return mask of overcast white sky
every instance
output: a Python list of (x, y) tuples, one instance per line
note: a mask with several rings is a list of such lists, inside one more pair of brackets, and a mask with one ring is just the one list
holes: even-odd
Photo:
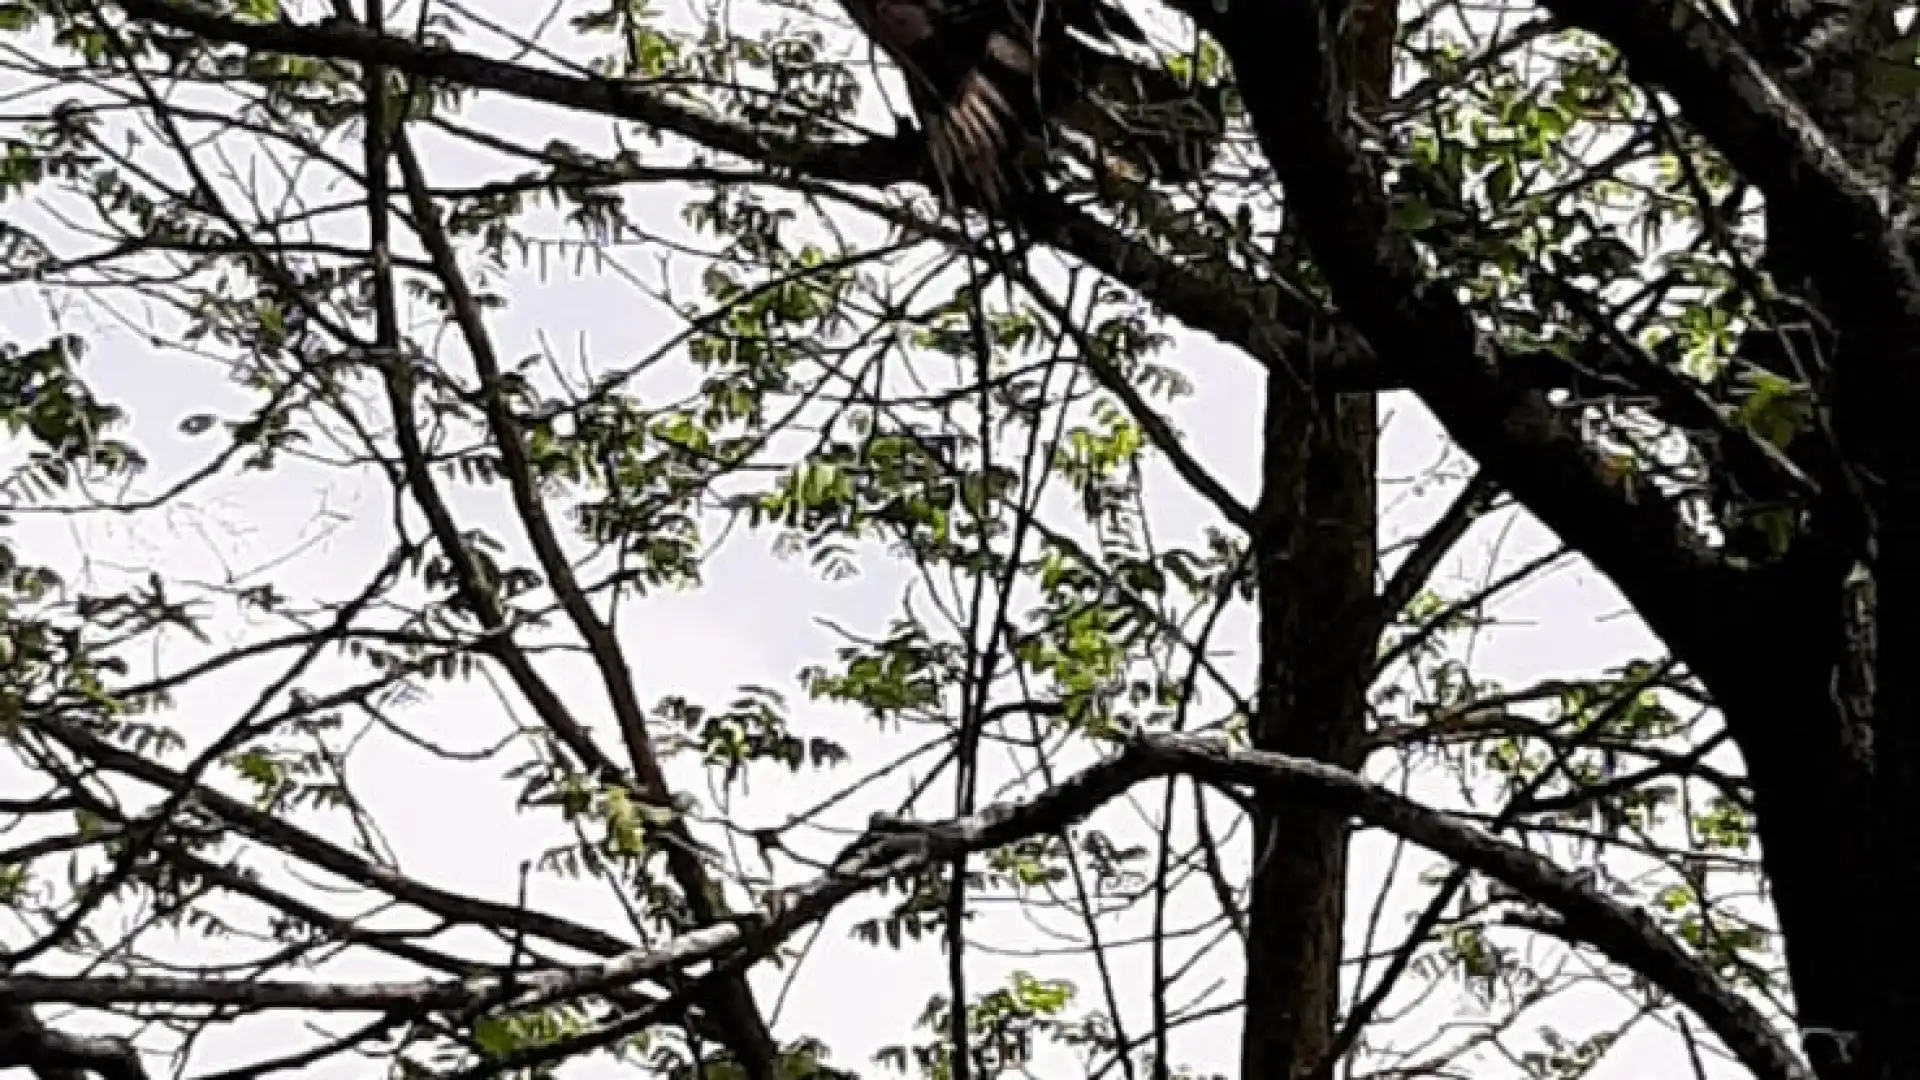
[[(800, 667), (829, 661), (839, 642), (821, 621), (877, 633), (898, 613), (904, 568), (870, 558), (861, 577), (826, 584), (801, 561), (776, 558), (766, 537), (739, 531), (712, 560), (702, 590), (630, 604), (619, 624), (643, 701), (674, 694), (721, 706), (744, 684), (787, 691), (798, 731), (829, 735), (853, 751), (856, 768), (910, 745), (848, 712), (807, 703), (794, 681)], [(175, 578), (219, 581), (299, 552), (296, 560), (259, 572), (299, 595), (343, 598), (362, 584), (391, 541), (388, 492), (372, 483), (297, 466), (270, 475), (222, 479), (169, 511), (132, 518), (22, 519), (13, 533), (27, 557), (53, 563), (84, 587), (152, 566)], [(511, 782), (496, 780), (501, 765), (442, 763), (379, 733), (358, 748), (350, 775), (405, 871), (443, 887), (514, 901), (522, 862), (566, 835), (513, 813)], [(130, 438), (153, 460), (148, 491), (204, 461), (212, 444), (177, 432), (183, 416), (242, 405), (215, 364), (143, 340), (137, 310), (107, 314), (70, 297), (21, 286), (0, 291), (0, 321), (15, 341), (32, 342), (57, 325), (93, 338), (87, 373), (103, 396), (131, 408)], [(861, 1069), (877, 1047), (906, 1040), (928, 994), (943, 986), (942, 960), (932, 947), (898, 954), (845, 941), (846, 918), (835, 919), (800, 972), (778, 1021), (781, 1035), (815, 1034), (833, 1048), (837, 1064)], [(1574, 564), (1515, 592), (1495, 610), (1503, 624), (1481, 635), (1471, 654), (1475, 676), (1510, 683), (1587, 674), (1651, 652), (1650, 638), (1593, 572)], [(616, 275), (527, 269), (492, 282), (512, 303), (490, 319), (503, 357), (547, 350), (603, 368), (638, 358), (681, 329), (678, 318)], [(1200, 458), (1245, 499), (1254, 491), (1260, 399), (1255, 365), (1210, 341), (1185, 333), (1169, 357), (1198, 386), (1196, 394), (1166, 408)], [(1383, 399), (1382, 499), (1387, 542), (1413, 534), (1447, 503), (1466, 467), (1422, 409), (1404, 394)], [(467, 750), (492, 744), (506, 732), (503, 706), (488, 686), (438, 684), (400, 717), (424, 735)], [(1481, 525), (1438, 582), (1455, 593), (1543, 552), (1551, 541), (1531, 520), (1507, 515)], [(587, 145), (602, 143), (606, 122), (483, 99), (473, 122), (534, 145), (559, 136)], [(179, 696), (177, 719), (192, 741), (222, 730), (278, 664), (192, 688)], [(240, 1024), (201, 1041), (187, 1073), (194, 1076), (290, 1049), (288, 1020)], [(773, 823), (832, 792), (852, 772), (765, 780), (737, 813), (752, 823)], [(532, 901), (621, 933), (625, 920), (605, 890), (541, 879), (533, 884)], [(1174, 1042), (1181, 1063), (1231, 1073), (1238, 1020), (1185, 1030)], [(1014, 967), (1073, 977), (1090, 1006), (1099, 993), (1085, 962), (980, 956), (973, 971), (977, 992)], [(1181, 535), (1211, 521), (1161, 468), (1150, 486), (1157, 528)], [(1238, 962), (1223, 952), (1183, 980), (1174, 1000), (1225, 1000), (1237, 993)], [(429, 172), (471, 184), (506, 174), (499, 161), (429, 142)], [(1048, 936), (1015, 911), (996, 911), (982, 920), (981, 937), (1003, 948), (1047, 947)], [(1622, 1076), (1647, 1067), (1684, 1068), (1676, 1043), (1651, 1032), (1600, 1076)], [(583, 668), (552, 665), (569, 700), (614, 745), (599, 692)], [(1364, 920), (1388, 862), (1389, 845), (1371, 838), (1358, 845), (1355, 917)], [(1584, 1035), (1619, 1008), (1598, 992), (1518, 1025), (1518, 1033), (1557, 1017)], [(1137, 1034), (1148, 1011), (1146, 954), (1138, 949), (1118, 967), (1123, 1006)], [(1254, 643), (1244, 618), (1222, 629), (1225, 668), (1244, 680)], [(40, 208), (6, 207), (7, 217), (71, 248), (76, 240)], [(835, 820), (851, 827), (894, 803), (898, 785), (853, 800)], [(651, 192), (642, 223), (676, 234), (679, 200)], [(326, 969), (339, 977), (399, 977), (410, 973), (392, 964), (360, 960)], [(528, 26), (540, 14), (508, 0), (479, 0), (478, 7), (506, 23)], [(504, 530), (508, 521), (498, 500), (462, 498), (471, 519)], [(226, 617), (214, 637), (229, 643), (255, 638), (273, 628)], [(632, 248), (614, 253), (651, 281), (658, 251)], [(1423, 1028), (1455, 1008), (1474, 1016), (1468, 1003), (1441, 1001), (1418, 1016)], [(1397, 941), (1405, 913), (1396, 906), (1383, 920), (1382, 946)], [(1432, 798), (1457, 799), (1451, 787), (1426, 779)], [(687, 378), (676, 362), (653, 392)], [(1158, 791), (1143, 793), (1138, 805), (1157, 814)], [(763, 1000), (772, 1002), (778, 981), (762, 974)], [(1111, 827), (1124, 828), (1131, 811), (1116, 807)], [(674, 275), (687, 282), (698, 264), (686, 261)], [(323, 832), (345, 838), (345, 824), (336, 819)], [(0, 788), (12, 788), (17, 773), (0, 771)], [(816, 837), (811, 851), (822, 855), (834, 842)], [(315, 1075), (351, 1075), (344, 1062)]]

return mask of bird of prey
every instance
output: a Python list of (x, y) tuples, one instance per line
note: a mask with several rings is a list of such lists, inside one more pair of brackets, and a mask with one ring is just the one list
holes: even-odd
[(1125, 165), (1139, 177), (1181, 183), (1201, 175), (1215, 158), (1224, 125), (1219, 89), (1186, 85), (1169, 71), (1101, 48), (1123, 40), (1145, 45), (1145, 35), (1131, 16), (1107, 0), (840, 0), (858, 26), (902, 70), (933, 168), (949, 200), (997, 213), (1025, 183), (1027, 155), (1053, 131), (1064, 130), (1089, 142), (1095, 154)]

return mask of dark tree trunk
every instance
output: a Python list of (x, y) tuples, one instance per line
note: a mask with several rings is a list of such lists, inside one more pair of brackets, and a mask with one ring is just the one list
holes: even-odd
[[(1257, 562), (1260, 630), (1259, 697), (1251, 735), (1256, 747), (1357, 767), (1366, 723), (1369, 680), (1379, 640), (1375, 614), (1377, 421), (1372, 395), (1340, 395), (1316, 389), (1315, 358), (1302, 356), (1268, 374)], [(1263, 806), (1254, 821), (1254, 871), (1250, 908), (1241, 1075), (1249, 1080), (1294, 1080), (1319, 1068), (1332, 1047), (1339, 1009), (1349, 832), (1345, 819), (1296, 803)], [(1388, 93), (1396, 18), (1394, 1), (1362, 2), (1349, 23), (1348, 54), (1357, 99), (1369, 107), (1380, 103)]]
[[(1783, 306), (1798, 327), (1768, 328), (1747, 360), (1809, 382), (1826, 409), (1825, 424), (1802, 434), (1791, 450), (1829, 493), (1823, 517), (1775, 572), (1782, 584), (1715, 664), (1694, 664), (1727, 715), (1752, 779), (1766, 863), (1809, 1057), (1825, 1080), (1920, 1077), (1920, 1044), (1910, 1029), (1920, 1010), (1920, 932), (1911, 913), (1920, 888), (1920, 513), (1920, 443), (1912, 438), (1912, 412), (1920, 398), (1920, 323), (1877, 289), (1852, 289), (1830, 253), (1833, 238), (1796, 206), (1768, 205), (1765, 268), (1779, 294), (1821, 316), (1810, 320)], [(1890, 9), (1862, 4), (1844, 17), (1859, 21), (1826, 38), (1851, 44), (1817, 50), (1811, 7), (1796, 0), (1749, 0), (1744, 23), (1750, 47), (1860, 174), (1884, 182), (1920, 111), (1909, 95), (1875, 90), (1874, 56), (1894, 36)], [(1848, 521), (1861, 501), (1871, 510), (1868, 522)], [(1871, 553), (1857, 538), (1872, 534)]]
[[(1281, 371), (1269, 378), (1260, 545), (1258, 551), (1260, 636), (1259, 697), (1251, 738), (1258, 748), (1355, 766), (1366, 717), (1367, 675), (1374, 657), (1375, 471), (1376, 424), (1372, 397), (1310, 394)], [(1254, 819), (1254, 873), (1249, 915), (1243, 1077), (1292, 1080), (1317, 1066), (1329, 1047), (1337, 1014), (1349, 829), (1344, 819), (1296, 802), (1264, 805)]]

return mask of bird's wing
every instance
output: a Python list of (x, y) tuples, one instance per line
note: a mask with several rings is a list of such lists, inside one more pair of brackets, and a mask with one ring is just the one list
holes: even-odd
[(963, 55), (950, 58), (962, 71), (950, 85), (938, 88), (923, 110), (935, 166), (944, 178), (957, 179), (992, 207), (1010, 193), (1010, 179), (1005, 172), (1010, 153), (1017, 150), (1038, 128), (1042, 119), (1036, 80), (1040, 59), (1028, 40), (1007, 27), (987, 30), (970, 62)]
[(843, 0), (854, 17), (901, 68), (927, 137), (929, 153), (936, 172), (953, 188), (958, 187), (991, 205), (1010, 193), (1009, 156), (1043, 125), (1041, 44), (1028, 23), (1037, 0)]

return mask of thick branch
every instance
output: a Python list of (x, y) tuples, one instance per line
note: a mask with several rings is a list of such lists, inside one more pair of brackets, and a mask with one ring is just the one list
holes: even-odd
[(106, 1080), (147, 1080), (147, 1074), (130, 1042), (118, 1037), (74, 1035), (52, 1029), (39, 1020), (22, 999), (15, 998), (0, 990), (0, 1023), (0, 1069), (24, 1068), (32, 1071), (38, 1080), (82, 1080), (89, 1071)]
[(1218, 784), (1244, 785), (1257, 791), (1310, 799), (1424, 847), (1523, 894), (1562, 916), (1569, 937), (1592, 947), (1655, 984), (1695, 1011), (1757, 1078), (1808, 1080), (1804, 1065), (1758, 1010), (1714, 976), (1713, 972), (1660, 931), (1640, 910), (1619, 903), (1541, 856), (1337, 768), (1314, 761), (1241, 749), (1210, 738), (1156, 737), (1141, 740), (1105, 767), (1124, 772), (1129, 758), (1139, 758), (1150, 775), (1188, 775)]
[(1867, 227), (1861, 238), (1884, 231), (1884, 219), (1877, 207), (1872, 182), (1853, 168), (1817, 125), (1744, 48), (1727, 25), (1703, 12), (1692, 0), (1543, 0), (1543, 5), (1563, 21), (1604, 38), (1627, 58), (1637, 79), (1658, 84), (1672, 94), (1691, 123), (1769, 196), (1817, 212), (1841, 214), (1829, 223), (1836, 229)]
[[(133, 17), (214, 41), (272, 52), (381, 65), (409, 74), (493, 91), (570, 110), (640, 122), (712, 150), (821, 181), (872, 188), (922, 181), (922, 155), (915, 135), (872, 136), (853, 142), (808, 141), (728, 120), (638, 82), (557, 73), (447, 47), (427, 45), (346, 22), (251, 24), (167, 0), (114, 0)], [(1050, 194), (1036, 199), (1029, 234), (1132, 288), (1182, 324), (1243, 350), (1270, 368), (1299, 361), (1309, 346), (1318, 346), (1314, 374), (1323, 390), (1366, 392), (1406, 388), (1404, 373), (1383, 362), (1354, 328), (1310, 299), (1276, 283), (1259, 281), (1226, 265), (1225, 258), (1184, 261), (1168, 255)], [(1527, 363), (1529, 378), (1542, 388), (1566, 384), (1571, 373), (1548, 364)], [(1176, 7), (1204, 9), (1209, 24), (1219, 22), (1207, 5), (1176, 1)]]
[[(1607, 896), (1544, 857), (1333, 766), (1301, 758), (1243, 749), (1214, 737), (1146, 736), (1028, 801), (995, 804), (976, 814), (924, 825), (876, 817), (873, 826), (812, 883), (781, 894), (777, 914), (689, 933), (665, 949), (629, 954), (607, 964), (519, 976), (518, 984), (539, 1000), (727, 957), (743, 948), (763, 949), (825, 917), (854, 895), (969, 854), (998, 848), (1030, 837), (1061, 832), (1143, 781), (1183, 775), (1276, 797), (1307, 799), (1413, 842), (1529, 897), (1565, 920), (1558, 931), (1628, 967), (1694, 1010), (1760, 1080), (1808, 1080), (1804, 1066), (1752, 1005), (1724, 985), (1703, 964), (1661, 932), (1644, 914)], [(167, 979), (73, 979), (17, 977), (0, 980), (0, 999), (97, 1003), (131, 1000), (226, 1003), (226, 996), (257, 988), (253, 1004), (348, 1008), (382, 1008), (400, 1000), (448, 1005), (497, 991), (498, 981), (424, 982), (379, 990), (256, 983), (231, 985)]]
[[(637, 82), (550, 72), (447, 47), (431, 46), (345, 22), (252, 24), (166, 0), (115, 0), (130, 16), (210, 40), (264, 51), (385, 66), (399, 72), (502, 93), (564, 109), (630, 120), (686, 138), (702, 147), (818, 180), (875, 188), (924, 179), (917, 135), (871, 136), (856, 142), (806, 141), (727, 120)], [(1325, 314), (1276, 285), (1254, 281), (1217, 260), (1204, 269), (1178, 261), (1051, 196), (1036, 201), (1032, 235), (1140, 292), (1185, 325), (1240, 348), (1270, 367), (1298, 354), (1306, 331)], [(1333, 338), (1318, 371), (1331, 388), (1359, 391), (1389, 389), (1387, 371), (1353, 330), (1335, 324), (1325, 327)]]
[(127, 975), (103, 977), (0, 976), (0, 999), (40, 1003), (65, 1003), (101, 1007), (123, 1003), (222, 1006), (250, 1009), (293, 1009), (313, 1011), (371, 1011), (413, 1015), (427, 1011), (482, 1008), (505, 1002), (511, 992), (516, 1007), (528, 1008), (592, 993), (674, 971), (725, 951), (741, 940), (740, 927), (723, 925), (681, 934), (666, 948), (627, 954), (601, 964), (496, 977), (363, 983), (318, 982)]
[(1284, 181), (1293, 213), (1342, 310), (1489, 475), (1615, 582), (1665, 641), (1701, 670), (1719, 656), (1731, 670), (1742, 646), (1724, 630), (1760, 605), (1757, 589), (1699, 545), (1694, 531), (1648, 478), (1612, 469), (1589, 447), (1575, 423), (1549, 403), (1533, 363), (1508, 353), (1484, 333), (1447, 287), (1428, 279), (1409, 240), (1391, 229), (1391, 212), (1374, 163), (1357, 147), (1333, 61), (1332, 34), (1314, 0), (1275, 0), (1233, 6), (1215, 21), (1240, 74), (1241, 88), (1265, 151)]
[(1806, 235), (1818, 238), (1820, 250), (1813, 253), (1829, 303), (1855, 307), (1873, 323), (1902, 326), (1911, 334), (1920, 331), (1920, 293), (1913, 264), (1887, 218), (1875, 182), (1859, 172), (1793, 98), (1786, 94), (1722, 23), (1707, 15), (1691, 0), (1544, 0), (1544, 6), (1566, 22), (1604, 37), (1626, 57), (1637, 77), (1664, 88), (1679, 104), (1686, 120), (1766, 195), (1770, 208), (1797, 221)]
[(748, 128), (673, 99), (642, 82), (560, 74), (443, 46), (423, 44), (346, 21), (248, 23), (170, 0), (115, 0), (130, 16), (213, 40), (260, 51), (381, 65), (406, 74), (494, 91), (571, 110), (628, 119), (682, 135), (701, 145), (771, 165), (794, 166), (820, 178), (884, 185), (915, 176), (919, 157), (902, 137), (874, 137), (858, 143), (820, 143), (797, 141), (774, 130)]

